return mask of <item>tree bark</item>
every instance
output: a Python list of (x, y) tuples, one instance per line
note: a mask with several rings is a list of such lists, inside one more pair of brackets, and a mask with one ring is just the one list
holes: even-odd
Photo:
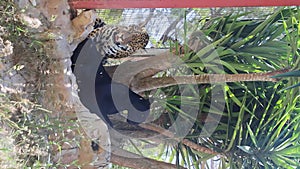
[[(73, 51), (79, 42), (83, 40), (93, 28), (93, 25), (96, 15), (93, 11), (88, 11), (84, 13), (78, 18), (71, 22), (68, 1), (66, 0), (41, 0), (35, 3), (37, 1), (21, 0), (16, 2), (20, 9), (26, 9), (22, 16), (39, 20), (43, 23), (32, 31), (37, 41), (41, 42), (45, 55), (48, 60), (41, 60), (44, 62), (39, 62), (35, 53), (26, 59), (24, 52), (20, 51), (14, 50), (14, 59), (12, 65), (18, 64), (23, 61), (25, 68), (16, 73), (24, 74), (22, 76), (26, 76), (25, 80), (18, 82), (30, 86), (38, 93), (38, 100), (42, 107), (52, 112), (49, 119), (55, 119), (52, 131), (47, 138), (49, 142), (55, 143), (51, 148), (51, 159), (54, 164), (70, 165), (70, 168), (77, 168), (79, 165), (82, 168), (105, 168), (109, 165), (110, 147), (110, 142), (107, 127), (105, 123), (95, 115), (90, 113), (81, 103), (78, 97), (75, 85), (76, 83), (75, 77), (71, 72), (70, 68), (71, 62), (70, 58)], [(93, 151), (91, 147), (91, 139), (95, 139), (99, 140), (100, 147), (99, 151)], [(30, 94), (34, 91), (24, 88), (22, 92)], [(38, 74), (33, 72), (43, 72)], [(36, 49), (39, 51), (43, 49)], [(29, 80), (30, 84), (27, 84)]]
[(279, 70), (270, 72), (262, 73), (238, 74), (209, 74), (185, 76), (163, 77), (155, 78), (149, 77), (139, 80), (134, 81), (131, 85), (131, 89), (134, 91), (138, 92), (142, 92), (151, 90), (159, 88), (173, 86), (173, 85), (190, 84), (203, 84), (224, 83), (230, 82), (261, 81), (266, 81), (275, 82), (278, 80), (274, 78), (271, 77), (275, 75), (284, 73), (288, 71), (288, 69), (282, 69), (284, 70)]

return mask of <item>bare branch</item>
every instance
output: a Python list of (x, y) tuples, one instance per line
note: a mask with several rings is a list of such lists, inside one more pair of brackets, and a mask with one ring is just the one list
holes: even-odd
[(146, 129), (150, 130), (155, 131), (163, 135), (173, 139), (177, 141), (180, 141), (185, 145), (191, 148), (200, 152), (203, 152), (209, 154), (215, 155), (219, 154), (219, 153), (212, 150), (208, 148), (198, 145), (197, 144), (192, 142), (187, 139), (184, 139), (180, 140), (180, 138), (176, 138), (173, 133), (168, 130), (165, 129), (158, 126), (154, 124), (140, 124), (138, 125)]
[[(177, 24), (184, 18), (184, 15), (180, 15), (176, 20), (172, 22), (172, 23), (165, 31), (160, 39), (160, 42), (161, 40), (163, 44), (164, 43), (169, 39), (169, 33), (176, 28)], [(186, 14), (186, 15), (191, 12), (192, 12), (192, 10), (191, 8), (187, 9)]]
[(185, 169), (185, 167), (180, 167), (182, 166), (177, 167), (176, 165), (160, 161), (155, 160), (138, 155), (124, 150), (116, 147), (113, 147), (113, 149), (111, 157), (111, 161), (114, 165), (115, 164), (125, 167), (129, 167), (135, 169), (155, 169), (159, 168), (176, 169)]

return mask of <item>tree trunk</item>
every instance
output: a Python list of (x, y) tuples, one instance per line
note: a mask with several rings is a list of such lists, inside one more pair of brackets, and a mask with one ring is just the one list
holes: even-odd
[[(14, 42), (13, 54), (5, 57), (0, 65), (0, 77), (1, 75), (0, 87), (1, 93), (12, 102), (18, 101), (18, 106), (14, 103), (15, 108), (9, 109), (13, 113), (12, 118), (17, 118), (22, 115), (22, 110), (34, 104), (34, 109), (28, 109), (25, 116), (31, 120), (27, 135), (30, 136), (34, 130), (44, 137), (40, 140), (50, 145), (44, 147), (46, 155), (36, 154), (38, 151), (28, 153), (27, 155), (39, 159), (43, 166), (52, 163), (56, 167), (60, 168), (67, 165), (70, 168), (103, 168), (108, 167), (110, 156), (110, 143), (109, 136), (106, 124), (95, 115), (90, 113), (81, 103), (77, 95), (75, 78), (70, 69), (71, 61), (70, 59), (72, 52), (80, 41), (86, 37), (93, 27), (93, 23), (96, 16), (94, 12), (90, 11), (86, 12), (72, 23), (70, 19), (70, 9), (67, 0), (43, 0), (37, 1), (21, 0), (15, 2), (19, 9), (26, 11), (16, 15), (28, 26), (28, 33), (32, 34), (32, 37), (21, 37), (19, 42)], [(25, 142), (30, 142), (29, 147), (18, 147), (23, 151), (31, 150), (37, 141), (33, 138), (26, 138)], [(100, 146), (99, 151), (93, 151), (91, 145), (91, 139), (98, 141)], [(41, 117), (47, 117), (47, 126), (41, 130), (39, 123), (45, 123), (45, 118)], [(32, 46), (37, 47), (31, 51)], [(30, 166), (34, 164), (25, 163)]]

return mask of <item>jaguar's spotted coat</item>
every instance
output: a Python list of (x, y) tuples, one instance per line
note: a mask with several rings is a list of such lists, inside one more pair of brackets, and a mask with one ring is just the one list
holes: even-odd
[(110, 58), (121, 58), (129, 56), (135, 52), (140, 49), (144, 49), (149, 41), (149, 36), (145, 29), (142, 27), (135, 25), (123, 26), (107, 25), (100, 19), (96, 19), (94, 30), (89, 34), (88, 38), (92, 39), (96, 44), (98, 50), (102, 56)]

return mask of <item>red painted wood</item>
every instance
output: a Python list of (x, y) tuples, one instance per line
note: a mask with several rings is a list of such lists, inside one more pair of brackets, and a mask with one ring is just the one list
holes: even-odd
[(78, 9), (82, 8), (89, 9), (95, 9), (120, 8), (118, 9), (125, 8), (194, 8), (217, 7), (235, 7), (258, 6), (296, 6), (300, 5), (300, 0), (68, 0), (71, 6)]

